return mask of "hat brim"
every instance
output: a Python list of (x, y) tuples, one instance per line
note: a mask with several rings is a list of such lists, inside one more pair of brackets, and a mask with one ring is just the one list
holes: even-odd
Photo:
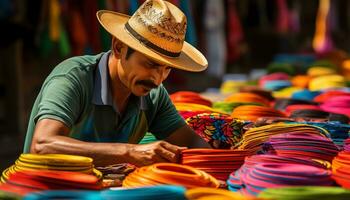
[(198, 72), (205, 70), (208, 66), (208, 62), (201, 52), (188, 43), (184, 42), (182, 50), (179, 57), (174, 58), (162, 55), (145, 46), (131, 35), (125, 28), (125, 23), (129, 20), (130, 16), (123, 14), (111, 11), (105, 10), (101, 10), (97, 12), (97, 17), (101, 25), (112, 35), (121, 41), (135, 50), (147, 56), (156, 61), (166, 65), (172, 67), (187, 71)]

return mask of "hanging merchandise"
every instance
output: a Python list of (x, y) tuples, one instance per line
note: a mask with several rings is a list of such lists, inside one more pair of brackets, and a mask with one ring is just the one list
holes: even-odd
[(244, 150), (234, 150), (212, 149), (188, 149), (181, 152), (181, 160), (182, 164), (187, 165), (206, 172), (219, 180), (226, 181), (228, 177), (231, 172), (237, 170), (244, 162), (245, 156), (249, 156), (249, 152)]
[(130, 16), (132, 16), (138, 8), (139, 6), (138, 0), (130, 0), (128, 1), (129, 3), (129, 8), (128, 12)]
[(243, 29), (240, 22), (237, 11), (236, 6), (236, 0), (228, 0), (227, 3), (227, 28), (226, 28), (228, 33), (227, 36), (227, 59), (228, 63), (231, 63), (237, 60), (241, 55), (243, 49), (242, 44), (244, 37)]
[[(88, 47), (86, 51), (83, 53), (89, 53), (89, 54), (93, 53), (97, 53), (102, 50), (101, 49), (100, 30), (100, 26), (97, 20), (96, 19), (96, 14), (95, 14), (98, 10), (98, 6), (96, 1), (94, 0), (86, 0), (82, 6), (83, 6), (82, 18), (85, 20), (83, 20), (84, 24), (84, 27), (88, 27), (86, 29), (86, 33), (88, 40)], [(107, 9), (115, 10), (114, 8), (110, 8), (107, 6)], [(107, 5), (109, 1), (106, 1)]]
[(40, 37), (39, 38), (40, 51), (42, 55), (46, 57), (49, 56), (56, 44), (61, 56), (64, 57), (68, 56), (71, 52), (71, 49), (68, 37), (68, 34), (63, 23), (62, 18), (61, 6), (60, 1), (56, 0), (51, 0), (43, 3), (42, 7), (43, 11), (42, 12), (40, 28), (39, 33)]
[(206, 0), (205, 3), (205, 7), (204, 14), (205, 12), (204, 21), (205, 33), (206, 40), (205, 38), (206, 44), (206, 57), (208, 60), (209, 65), (207, 71), (210, 74), (216, 77), (221, 78), (225, 74), (226, 70), (226, 57), (225, 24), (225, 17), (224, 0)]
[(286, 0), (276, 0), (277, 2), (277, 15), (276, 20), (277, 18), (276, 28), (278, 33), (284, 34), (289, 32), (290, 30), (289, 26), (290, 20), (289, 18), (290, 16)]
[(330, 14), (331, 8), (331, 1), (329, 0), (320, 0), (319, 2), (319, 6), (316, 21), (315, 34), (313, 40), (313, 47), (316, 53), (324, 53), (329, 52), (333, 50), (333, 42), (331, 36), (331, 29), (330, 18), (331, 12)]
[(129, 2), (127, 1), (114, 1), (115, 5), (115, 11), (118, 12), (127, 14), (128, 12), (128, 6)]
[(16, 4), (17, 3), (10, 0), (1, 0), (0, 3), (0, 19), (1, 21), (5, 21), (5, 20), (13, 15), (15, 11)]
[(169, 2), (170, 2), (176, 6), (178, 7), (180, 3), (178, 2), (181, 0), (169, 0)]
[(220, 184), (216, 179), (202, 170), (198, 170), (192, 167), (178, 164), (168, 163), (159, 163), (139, 168), (127, 176), (123, 182), (123, 187), (129, 187), (127, 188), (146, 186), (163, 185), (161, 184), (180, 185), (185, 187), (188, 189), (196, 187), (209, 187), (218, 188)]
[(61, 31), (59, 40), (58, 45), (59, 43), (59, 51), (62, 57), (64, 57), (68, 56), (71, 52), (71, 48), (68, 37), (68, 32), (67, 34), (66, 28), (65, 30), (61, 24)]
[(293, 1), (292, 8), (289, 12), (289, 31), (295, 33), (299, 33), (300, 31), (300, 15), (301, 13), (300, 8), (301, 6), (299, 1)]
[[(111, 46), (111, 35), (101, 26), (99, 26), (100, 38), (102, 49), (103, 51), (107, 51), (110, 50)], [(106, 0), (98, 0), (98, 9), (101, 10), (106, 9)], [(121, 3), (128, 3), (128, 1), (117, 1), (116, 4), (119, 5)]]
[(50, 13), (49, 20), (49, 31), (50, 39), (55, 42), (56, 42), (59, 40), (60, 34), (60, 8), (59, 1), (57, 0), (50, 0), (50, 10), (49, 15)]
[(72, 17), (69, 23), (69, 25), (71, 32), (70, 31), (71, 37), (71, 41), (73, 45), (73, 55), (81, 55), (85, 53), (85, 48), (87, 47), (88, 37), (83, 23), (83, 19), (80, 12), (79, 12), (78, 8), (73, 8), (76, 6), (73, 6), (73, 7), (70, 11), (69, 15)]
[(276, 20), (277, 18), (276, 24), (276, 28), (277, 32), (281, 34), (294, 33), (299, 32), (300, 28), (299, 15), (300, 11), (298, 2), (293, 2), (293, 7), (290, 11), (286, 0), (276, 0), (277, 2), (277, 15)]
[[(111, 10), (116, 12), (120, 12), (118, 10), (117, 1), (110, 0), (106, 0), (105, 2), (105, 6), (106, 10)], [(96, 6), (98, 6), (97, 3)]]
[(60, 52), (62, 57), (69, 55), (71, 51), (67, 33), (65, 29), (61, 20), (61, 8), (58, 0), (51, 0), (50, 3), (50, 26), (49, 24), (50, 36), (51, 42), (56, 43), (58, 43)]
[(193, 10), (191, 7), (191, 2), (193, 1), (185, 0), (179, 0), (179, 4), (180, 8), (184, 13), (186, 15), (187, 21), (187, 28), (185, 38), (186, 42), (187, 42), (194, 46), (197, 46), (197, 42), (195, 25), (192, 12)]
[(270, 28), (268, 13), (267, 4), (266, 6), (267, 2), (265, 1), (257, 1), (255, 2), (257, 5), (257, 9), (259, 24), (259, 28), (262, 30), (266, 30)]

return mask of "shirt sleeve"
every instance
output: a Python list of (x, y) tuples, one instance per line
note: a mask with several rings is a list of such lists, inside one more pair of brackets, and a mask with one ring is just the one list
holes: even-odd
[(38, 112), (34, 119), (34, 123), (40, 120), (45, 118), (58, 120), (66, 124), (71, 129), (78, 118), (81, 112), (81, 91), (78, 84), (65, 76), (59, 76), (51, 79), (44, 87), (42, 91), (42, 97), (38, 105)]
[(156, 110), (154, 114), (154, 117), (150, 125), (149, 132), (150, 132), (155, 135), (156, 138), (161, 140), (166, 138), (179, 128), (183, 127), (186, 124), (182, 117), (181, 117), (170, 99), (169, 95), (166, 90), (163, 86), (160, 86), (159, 90), (156, 94), (152, 94), (151, 97), (154, 102), (154, 99), (157, 99), (155, 104)]

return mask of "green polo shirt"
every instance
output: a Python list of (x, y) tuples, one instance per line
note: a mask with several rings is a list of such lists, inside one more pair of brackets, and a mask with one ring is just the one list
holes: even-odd
[(118, 112), (118, 108), (114, 105), (111, 93), (108, 71), (108, 62), (109, 52), (91, 56), (74, 57), (64, 61), (57, 66), (46, 79), (37, 97), (32, 110), (25, 139), (24, 152), (29, 152), (36, 123), (40, 120), (45, 118), (58, 120), (64, 123), (71, 129), (70, 136), (79, 140), (91, 142), (108, 142), (137, 143), (142, 139), (146, 132), (150, 132), (154, 134), (157, 139), (164, 139), (177, 129), (185, 125), (184, 121), (178, 113), (171, 101), (166, 90), (162, 85), (158, 88), (154, 89), (146, 96), (141, 97), (131, 96), (126, 109), (123, 115)]

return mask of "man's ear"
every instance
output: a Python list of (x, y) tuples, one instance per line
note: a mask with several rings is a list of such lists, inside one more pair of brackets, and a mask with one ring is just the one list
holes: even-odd
[(112, 39), (112, 50), (113, 54), (116, 58), (120, 59), (122, 54), (122, 49), (124, 45), (121, 41), (114, 37)]

